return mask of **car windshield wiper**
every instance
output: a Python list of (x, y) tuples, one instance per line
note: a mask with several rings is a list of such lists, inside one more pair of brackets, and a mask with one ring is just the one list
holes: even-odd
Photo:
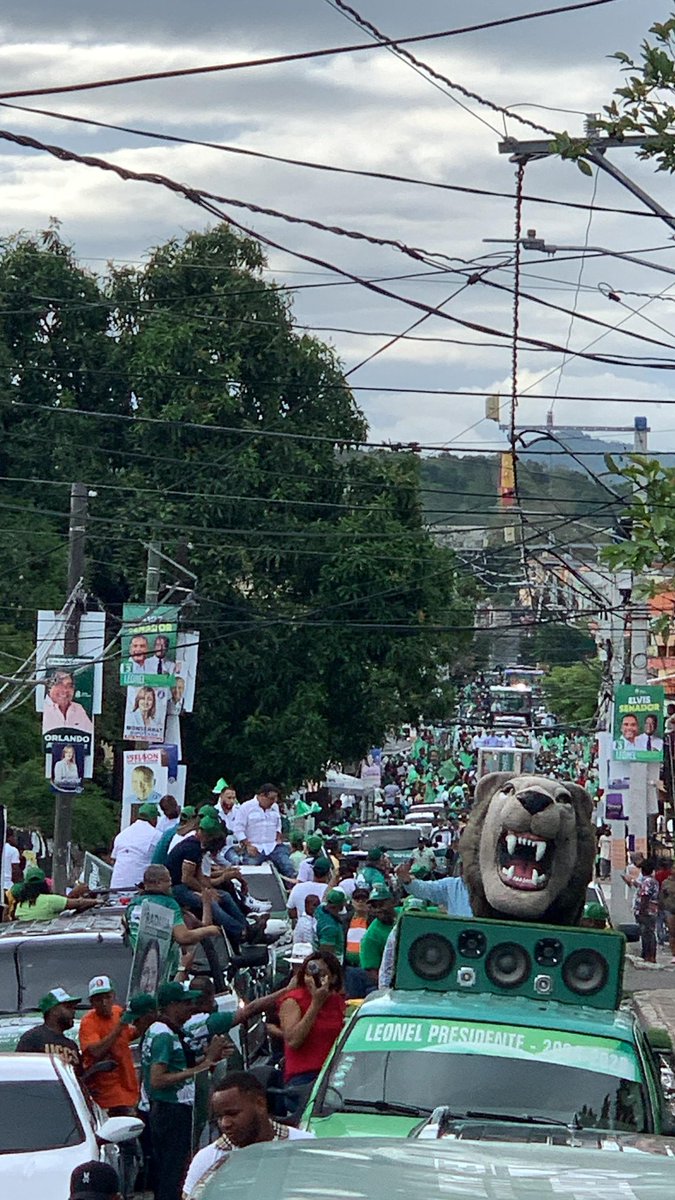
[(409, 1104), (392, 1102), (381, 1099), (375, 1100), (351, 1099), (347, 1098), (341, 1101), (341, 1111), (368, 1111), (424, 1117), (431, 1114), (432, 1109)]
[(518, 1115), (496, 1112), (469, 1110), (460, 1116), (452, 1113), (448, 1119), (453, 1120), (472, 1119), (501, 1121), (510, 1123), (527, 1124), (542, 1126), (548, 1126), (578, 1130), (582, 1128), (575, 1114), (570, 1123), (550, 1118), (539, 1117), (527, 1114)]

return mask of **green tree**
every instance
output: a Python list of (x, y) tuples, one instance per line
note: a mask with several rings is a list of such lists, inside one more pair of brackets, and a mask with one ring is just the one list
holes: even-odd
[(544, 679), (544, 691), (549, 709), (565, 724), (573, 725), (586, 723), (592, 721), (597, 708), (598, 695), (602, 676), (602, 667), (598, 660), (554, 668)]
[[(184, 720), (184, 752), (192, 788), (209, 785), (222, 773), (246, 789), (266, 776), (287, 784), (318, 773), (331, 756), (353, 761), (392, 725), (450, 701), (452, 675), (471, 645), (475, 590), (449, 550), (437, 546), (424, 526), (418, 456), (368, 453), (356, 448), (368, 430), (332, 348), (295, 330), (288, 294), (264, 280), (265, 260), (258, 245), (222, 226), (158, 247), (141, 269), (112, 270), (101, 280), (82, 268), (56, 230), (11, 241), (0, 256), (0, 419), (4, 424), (2, 498), (40, 531), (49, 573), (30, 582), (31, 613), (9, 614), (7, 651), (33, 625), (35, 608), (61, 602), (69, 481), (79, 477), (91, 487), (88, 590), (109, 615), (109, 638), (118, 630), (123, 602), (143, 596), (147, 541), (157, 539), (178, 568), (166, 567), (163, 583), (183, 588), (180, 563), (198, 577), (189, 620), (202, 635), (196, 712)], [(105, 672), (106, 709), (96, 732), (120, 746), (122, 696), (114, 657)], [(40, 758), (38, 726), (33, 714), (35, 768)], [(17, 557), (22, 546), (18, 532), (11, 541)], [(44, 802), (30, 789), (36, 809)]]
[(532, 654), (534, 659), (548, 667), (563, 666), (571, 666), (579, 661), (595, 657), (596, 653), (595, 639), (585, 629), (574, 626), (562, 625), (552, 623), (539, 625), (535, 628), (532, 644)]

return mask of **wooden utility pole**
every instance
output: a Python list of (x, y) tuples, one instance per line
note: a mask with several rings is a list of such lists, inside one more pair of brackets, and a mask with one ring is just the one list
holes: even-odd
[[(84, 578), (88, 491), (86, 484), (74, 482), (71, 486), (67, 580), (67, 596), (72, 598), (72, 606), (67, 617), (64, 638), (64, 651), (66, 656), (77, 657), (79, 652), (79, 635), (83, 604), (81, 585)], [(66, 793), (57, 793), (55, 799), (55, 813), (52, 874), (55, 893), (63, 895), (67, 886), (72, 832), (72, 796)]]

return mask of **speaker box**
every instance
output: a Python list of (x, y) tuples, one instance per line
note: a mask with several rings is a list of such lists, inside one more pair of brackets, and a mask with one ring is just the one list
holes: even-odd
[(523, 996), (609, 1010), (617, 1008), (621, 1000), (625, 938), (618, 932), (507, 921), (472, 919), (412, 912), (401, 915), (398, 927), (394, 988), (407, 989)]

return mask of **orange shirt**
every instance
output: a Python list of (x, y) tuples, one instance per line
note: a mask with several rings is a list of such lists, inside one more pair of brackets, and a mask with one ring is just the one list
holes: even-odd
[[(116, 1070), (94, 1075), (87, 1084), (95, 1101), (104, 1109), (119, 1107), (136, 1107), (139, 1099), (139, 1086), (129, 1044), (136, 1034), (132, 1025), (125, 1027), (104, 1057), (116, 1062)], [(87, 1012), (82, 1019), (79, 1030), (79, 1038), (85, 1070), (96, 1064), (87, 1048), (101, 1041), (110, 1034), (124, 1011), (120, 1006), (114, 1004), (112, 1016), (100, 1017), (93, 1009)]]

